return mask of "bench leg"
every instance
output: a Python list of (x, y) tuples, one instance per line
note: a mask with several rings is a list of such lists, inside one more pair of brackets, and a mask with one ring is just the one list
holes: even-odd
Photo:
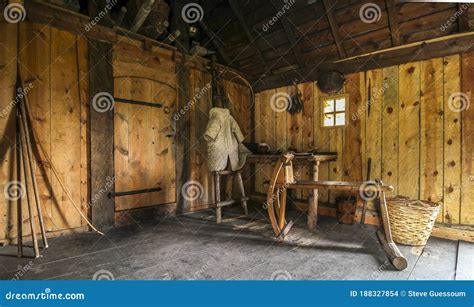
[[(313, 188), (311, 197), (309, 199), (307, 222), (308, 230), (314, 232), (316, 229), (317, 218), (318, 200), (318, 190)], [(312, 166), (312, 180), (317, 182), (319, 177), (318, 172), (319, 166), (319, 162), (314, 162)]]
[(245, 215), (248, 215), (248, 211), (246, 197), (243, 180), (242, 181), (241, 173), (239, 170), (236, 174), (237, 183), (241, 197), (243, 200), (241, 204)]

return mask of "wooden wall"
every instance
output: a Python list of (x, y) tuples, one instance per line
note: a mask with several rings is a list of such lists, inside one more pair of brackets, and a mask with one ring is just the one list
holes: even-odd
[[(2, 23), (0, 29), (0, 106), (2, 113), (0, 120), (0, 189), (2, 193), (0, 200), (0, 240), (16, 236), (16, 202), (6, 200), (3, 193), (5, 185), (16, 178), (14, 147), (16, 118), (12, 102), (15, 88), (17, 57), (17, 43), (19, 38), (20, 70), (25, 86), (31, 83), (31, 90), (28, 94), (30, 113), (40, 143), (45, 149), (77, 204), (81, 204), (83, 212), (87, 212), (88, 191), (87, 186), (87, 127), (88, 107), (87, 44), (86, 40), (73, 34), (45, 26), (23, 22), (18, 25)], [(57, 180), (51, 176), (51, 170), (42, 157), (37, 160), (37, 176), (47, 231), (75, 228), (85, 225), (66, 197)], [(26, 204), (24, 204), (23, 217), (23, 231), (26, 236), (29, 231)]]
[[(81, 205), (84, 213), (90, 215), (89, 197), (88, 193), (89, 177), (89, 107), (88, 44), (84, 37), (43, 25), (22, 22), (17, 24), (0, 23), (0, 191), (3, 195), (4, 188), (8, 182), (16, 179), (14, 143), (16, 118), (11, 103), (15, 90), (18, 38), (20, 49), (20, 67), (24, 83), (33, 85), (28, 96), (34, 126), (41, 145), (45, 148), (76, 203)], [(126, 104), (118, 102), (114, 103), (114, 135), (110, 135), (110, 141), (114, 143), (114, 159), (115, 177), (109, 180), (115, 182), (115, 191), (119, 192), (157, 187), (161, 187), (163, 191), (132, 196), (116, 198), (116, 215), (126, 210), (175, 203), (177, 193), (181, 193), (181, 187), (176, 187), (176, 173), (177, 163), (175, 138), (176, 112), (176, 70), (174, 51), (156, 47), (145, 51), (143, 43), (124, 37), (120, 37), (119, 42), (113, 48), (114, 97), (139, 100), (163, 104), (162, 108)], [(45, 161), (43, 156), (38, 161), (37, 179), (43, 205), (47, 231), (61, 231), (69, 229), (87, 229), (84, 222), (72, 206)], [(207, 118), (211, 103), (209, 90), (191, 105), (192, 145), (190, 153), (192, 178), (203, 186), (202, 197), (193, 202), (193, 209), (205, 208), (212, 200), (212, 188), (205, 158), (206, 151), (202, 136), (207, 124)], [(225, 81), (225, 86), (232, 103), (232, 112), (250, 142), (250, 96), (247, 88), (233, 81)], [(0, 242), (16, 237), (16, 203), (0, 197)], [(210, 81), (210, 76), (202, 64), (191, 64), (190, 87), (191, 98)], [(23, 215), (24, 235), (28, 235), (28, 218)], [(104, 192), (108, 189), (104, 182)]]
[[(395, 194), (434, 201), (443, 205), (437, 221), (454, 224), (474, 224), (474, 179), (473, 174), (474, 118), (474, 108), (471, 106), (461, 112), (454, 111), (449, 97), (472, 97), (474, 72), (474, 53), (444, 57), (347, 75), (343, 92), (349, 95), (349, 121), (344, 128), (321, 129), (320, 99), (325, 95), (312, 83), (298, 84), (306, 103), (303, 113), (292, 115), (286, 112), (274, 112), (270, 106), (272, 95), (290, 94), (294, 92), (293, 86), (264, 91), (257, 94), (255, 125), (257, 142), (266, 142), (274, 149), (285, 150), (289, 148), (301, 150), (337, 151), (338, 161), (320, 165), (320, 178), (332, 180), (366, 180), (367, 159), (372, 158), (372, 175), (370, 179), (379, 178), (395, 186)], [(265, 192), (262, 182), (270, 177), (270, 167), (259, 164), (256, 175), (256, 192)], [(319, 196), (322, 203), (333, 203), (338, 193), (321, 190)], [(305, 198), (304, 193), (296, 192), (295, 198)], [(465, 100), (465, 107), (471, 102)], [(308, 176), (306, 169), (303, 176)]]

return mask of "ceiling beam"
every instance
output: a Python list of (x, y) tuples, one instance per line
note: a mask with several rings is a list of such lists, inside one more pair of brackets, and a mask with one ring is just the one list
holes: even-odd
[[(347, 58), (346, 53), (342, 44), (342, 41), (340, 37), (337, 24), (332, 13), (332, 8), (331, 4), (329, 0), (323, 0), (323, 4), (327, 19), (330, 26), (331, 32), (335, 42), (338, 52), (340, 59)], [(316, 13), (318, 13), (316, 8), (314, 5), (313, 7)]]
[(238, 0), (229, 0), (229, 3), (233, 12), (238, 19), (241, 26), (243, 28), (249, 42), (249, 43), (253, 45), (256, 51), (258, 56), (264, 65), (266, 73), (270, 73), (270, 69), (268, 64), (264, 57), (262, 52), (258, 46), (257, 41), (254, 37), (247, 24), (243, 16), (243, 14), (241, 10), (240, 5)]
[(386, 7), (388, 16), (389, 26), (392, 44), (392, 46), (398, 46), (401, 44), (398, 17), (398, 10), (396, 4), (394, 0), (386, 0)]
[(444, 56), (469, 52), (474, 51), (474, 32), (468, 32), (427, 40), (394, 47), (333, 62), (313, 63), (313, 66), (307, 64), (307, 68), (300, 69), (277, 75), (264, 77), (258, 80), (252, 80), (257, 83), (254, 87), (255, 92), (267, 89), (271, 89), (291, 85), (294, 79), (299, 83), (315, 81), (322, 72), (332, 70), (336, 70), (346, 74), (392, 66), (417, 61), (421, 61)]
[[(301, 48), (296, 39), (295, 33), (293, 29), (294, 25), (292, 23), (289, 19), (287, 15), (290, 12), (288, 12), (284, 14), (283, 18), (280, 18), (282, 27), (286, 35), (288, 41), (291, 47), (289, 48), (291, 49), (300, 68), (301, 68), (305, 67), (302, 55)], [(279, 12), (280, 8), (278, 8), (275, 4), (273, 0), (270, 0), (271, 5), (273, 6), (277, 13)]]

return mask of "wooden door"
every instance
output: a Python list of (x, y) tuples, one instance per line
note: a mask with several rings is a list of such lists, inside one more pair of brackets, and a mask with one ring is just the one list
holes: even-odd
[(152, 192), (118, 197), (114, 198), (116, 211), (176, 202), (176, 163), (174, 151), (174, 131), (173, 116), (176, 103), (176, 92), (174, 88), (165, 83), (144, 78), (134, 77), (115, 77), (115, 97), (130, 100), (148, 102), (154, 104), (161, 104), (162, 107), (147, 106), (120, 102), (118, 98), (114, 105), (114, 140), (115, 192), (122, 192), (156, 188), (162, 188), (160, 192)]

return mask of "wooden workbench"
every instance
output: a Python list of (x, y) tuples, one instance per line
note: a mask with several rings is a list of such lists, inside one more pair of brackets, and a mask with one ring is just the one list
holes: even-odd
[[(309, 166), (312, 173), (312, 181), (319, 181), (319, 166), (321, 162), (328, 162), (337, 160), (337, 153), (323, 153), (325, 154), (303, 155), (295, 155), (293, 161), (294, 164), (300, 165), (305, 164)], [(313, 189), (310, 197), (308, 201), (308, 208), (307, 223), (309, 231), (314, 231), (316, 228), (317, 217), (318, 201), (318, 189)], [(266, 163), (273, 164), (277, 162), (281, 158), (281, 154), (252, 154), (247, 157), (247, 163)]]

